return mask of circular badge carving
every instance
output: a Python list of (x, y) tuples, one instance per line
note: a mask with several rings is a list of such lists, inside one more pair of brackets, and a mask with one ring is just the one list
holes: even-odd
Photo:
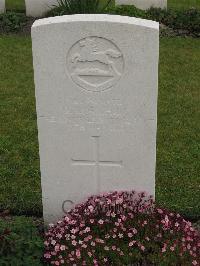
[(124, 69), (124, 61), (123, 56), (120, 50), (114, 43), (107, 39), (95, 36), (91, 36), (80, 40), (73, 45), (69, 51), (67, 57), (67, 67), (69, 74), (74, 82), (79, 86), (84, 89), (88, 91), (96, 92), (103, 91), (113, 86), (117, 83), (121, 77)]

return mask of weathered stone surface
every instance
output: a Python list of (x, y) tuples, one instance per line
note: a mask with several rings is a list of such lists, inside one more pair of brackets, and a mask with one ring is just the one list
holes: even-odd
[(0, 0), (0, 13), (4, 13), (5, 11), (5, 0)]
[(159, 26), (156, 22), (133, 18), (107, 15), (72, 15), (45, 19), (36, 21), (32, 28), (33, 50), (39, 138), (43, 197), (44, 217), (46, 223), (53, 222), (64, 214), (62, 209), (70, 208), (90, 195), (102, 192), (118, 190), (129, 190), (146, 191), (154, 196), (155, 186), (156, 140), (157, 106), (158, 72)]
[(26, 15), (32, 17), (40, 17), (44, 15), (47, 12), (55, 5), (59, 2), (56, 0), (25, 0), (26, 10)]
[(145, 10), (151, 8), (151, 7), (162, 8), (162, 9), (167, 8), (167, 0), (115, 0), (116, 5), (134, 5), (138, 8)]

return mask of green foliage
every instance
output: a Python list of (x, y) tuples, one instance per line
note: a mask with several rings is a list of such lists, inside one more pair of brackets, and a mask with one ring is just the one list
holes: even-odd
[(113, 0), (107, 0), (102, 3), (102, 1), (98, 0), (58, 0), (58, 2), (55, 6), (55, 10), (50, 11), (48, 14), (49, 15), (55, 15), (74, 14), (102, 13), (111, 2)]
[(187, 32), (196, 36), (200, 36), (200, 10), (198, 9), (180, 10), (167, 9), (152, 8), (146, 11), (143, 11), (133, 6), (117, 6), (115, 7), (111, 7), (107, 8), (106, 12), (112, 14), (123, 15), (133, 17), (137, 17), (141, 18), (154, 20), (167, 26), (175, 30), (182, 30), (187, 31)]
[(200, 36), (200, 10), (196, 9), (182, 10), (176, 10), (176, 11), (172, 9), (165, 10), (153, 8), (150, 8), (146, 13), (146, 18), (158, 21), (159, 22), (176, 30), (184, 30), (196, 36)]
[(22, 27), (26, 24), (27, 20), (26, 15), (22, 13), (9, 12), (1, 14), (0, 15), (0, 32), (16, 32), (20, 31)]
[(130, 5), (121, 5), (123, 6), (119, 6), (113, 7), (114, 6), (107, 7), (106, 12), (106, 13), (118, 15), (129, 16), (133, 17), (146, 18), (146, 12), (135, 7), (136, 6)]
[(22, 217), (11, 218), (3, 219), (0, 218), (0, 265), (3, 266), (14, 265), (19, 266), (32, 265), (36, 266), (42, 265), (40, 261), (41, 259), (43, 247), (43, 241), (40, 235), (35, 222), (31, 218), (27, 218), (22, 216)]

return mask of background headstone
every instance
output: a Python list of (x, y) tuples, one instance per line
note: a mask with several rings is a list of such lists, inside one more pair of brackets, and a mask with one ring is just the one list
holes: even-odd
[(4, 13), (5, 11), (5, 0), (0, 0), (0, 13)]
[(26, 10), (26, 15), (32, 17), (40, 17), (44, 15), (55, 5), (58, 3), (58, 0), (25, 0)]
[(165, 9), (163, 8), (167, 8), (167, 0), (115, 0), (115, 4), (118, 5), (134, 5), (138, 8), (145, 10), (146, 10), (152, 7), (160, 8)]
[(54, 222), (64, 214), (62, 209), (68, 209), (92, 194), (109, 191), (131, 190), (144, 191), (154, 195), (155, 189), (156, 139), (157, 110), (158, 68), (159, 40), (159, 26), (157, 22), (133, 18), (107, 15), (73, 15), (45, 19), (36, 21), (32, 28), (33, 52), (37, 108), (43, 199), (44, 217), (46, 223)]

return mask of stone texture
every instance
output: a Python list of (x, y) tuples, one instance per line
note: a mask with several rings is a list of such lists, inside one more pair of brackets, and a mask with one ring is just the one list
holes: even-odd
[(26, 15), (32, 17), (40, 17), (44, 15), (45, 15), (45, 13), (51, 9), (53, 5), (56, 5), (58, 1), (56, 0), (25, 0), (26, 10)]
[(145, 10), (146, 10), (152, 7), (163, 8), (161, 9), (167, 8), (167, 0), (115, 0), (116, 5), (134, 5), (138, 8)]
[(4, 13), (5, 11), (5, 0), (0, 0), (0, 13)]
[(159, 34), (159, 26), (156, 22), (133, 18), (107, 15), (72, 15), (45, 19), (36, 21), (32, 28), (33, 52), (39, 138), (43, 199), (44, 217), (46, 223), (54, 222), (64, 214), (63, 209), (71, 208), (74, 204), (84, 200), (87, 196), (101, 192), (120, 190), (129, 190), (146, 191), (154, 196), (155, 189), (156, 139), (157, 109)]

